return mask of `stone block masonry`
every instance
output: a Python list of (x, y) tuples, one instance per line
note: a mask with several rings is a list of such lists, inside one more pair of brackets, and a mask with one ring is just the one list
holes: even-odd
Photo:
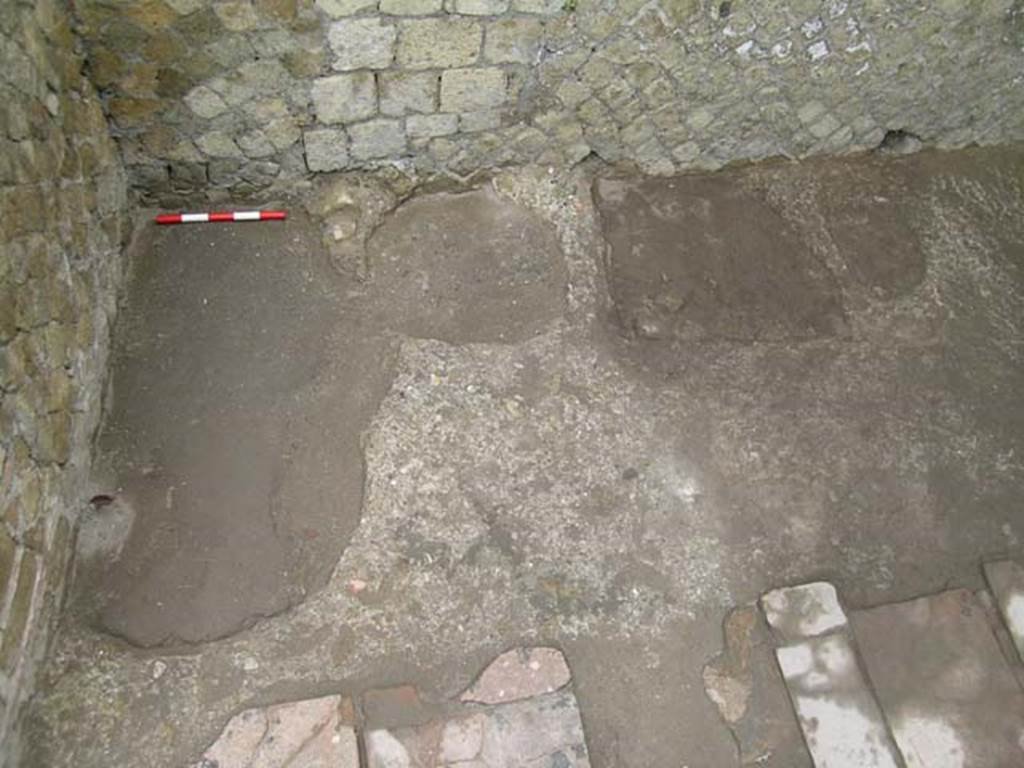
[(286, 188), (311, 173), (398, 164), (422, 177), (440, 173), (461, 175), (509, 163), (573, 164), (590, 154), (656, 174), (718, 167), (736, 161), (861, 151), (877, 147), (888, 131), (903, 131), (937, 147), (1024, 139), (1024, 19), (1018, 0), (918, 3), (907, 0), (783, 0), (779, 2), (683, 0), (197, 0), (83, 0), (77, 6), (93, 78), (101, 91), (134, 185), (147, 199), (170, 205), (215, 201)]
[[(0, 632), (0, 766), (16, 764), (20, 717), (53, 630), (61, 602), (77, 514), (87, 503), (91, 440), (98, 422), (107, 355), (109, 326), (115, 310), (126, 199), (125, 175), (95, 91), (85, 77), (65, 8), (58, 0), (6, 1), (0, 14), (0, 274)], [(206, 94), (197, 94), (195, 106), (208, 114), (225, 107)]]

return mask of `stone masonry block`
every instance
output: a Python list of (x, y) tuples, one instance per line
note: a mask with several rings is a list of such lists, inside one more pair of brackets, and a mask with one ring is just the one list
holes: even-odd
[(381, 0), (380, 9), (382, 13), (403, 16), (410, 16), (427, 15), (436, 13), (442, 10), (443, 0)]
[(486, 38), (484, 50), (484, 58), (488, 63), (497, 64), (507, 63), (520, 64), (531, 64), (536, 59), (540, 44), (543, 27), (539, 20), (528, 18), (511, 18), (499, 20), (488, 25), (486, 29)]
[(847, 618), (840, 604), (834, 586), (826, 582), (814, 582), (798, 586), (773, 590), (762, 597), (761, 603), (768, 623), (776, 633), (786, 641), (791, 642), (844, 629), (847, 625)]
[(565, 6), (564, 0), (512, 0), (512, 9), (514, 12), (521, 13), (545, 15), (555, 15), (561, 13)]
[(406, 120), (406, 129), (409, 136), (414, 139), (429, 138), (454, 134), (458, 129), (458, 116), (453, 114), (433, 114), (431, 115), (411, 115)]
[(441, 85), (441, 111), (446, 112), (472, 112), (497, 107), (505, 102), (507, 95), (507, 76), (504, 70), (497, 68), (453, 69), (442, 74)]
[(351, 152), (353, 157), (360, 160), (372, 159), (389, 157), (403, 153), (406, 149), (406, 137), (398, 120), (378, 119), (351, 126), (349, 130), (352, 142)]
[(410, 113), (430, 113), (436, 111), (439, 86), (439, 75), (427, 72), (386, 72), (379, 75), (380, 99), (380, 112), (385, 115), (400, 116)]
[(366, 11), (372, 11), (377, 9), (378, 0), (316, 0), (316, 7), (332, 18), (341, 18), (354, 15)]
[(198, 117), (209, 119), (217, 116), (226, 110), (227, 106), (221, 97), (215, 92), (205, 86), (198, 86), (190, 91), (184, 98), (186, 104)]
[(482, 37), (482, 27), (478, 22), (466, 19), (450, 18), (430, 18), (403, 21), (400, 26), (400, 33), (397, 56), (399, 66), (411, 69), (421, 69), (463, 67), (476, 63), (481, 49)]
[(348, 139), (344, 129), (320, 129), (305, 131), (303, 135), (307, 166), (312, 171), (328, 171), (339, 170), (347, 167), (349, 159), (348, 150)]
[(509, 0), (455, 0), (454, 5), (456, 13), (471, 15), (498, 15), (503, 13), (508, 10), (509, 4)]
[(222, 131), (211, 131), (198, 137), (196, 143), (199, 149), (208, 156), (218, 158), (225, 158), (242, 157), (242, 152), (230, 135)]
[(478, 111), (462, 113), (459, 117), (459, 125), (460, 131), (467, 133), (496, 129), (501, 126), (502, 118), (500, 110), (482, 110)]
[(374, 75), (368, 71), (324, 77), (314, 81), (312, 89), (312, 98), (317, 120), (321, 123), (351, 122), (375, 116), (377, 109), (377, 96)]
[(328, 42), (334, 57), (331, 68), (341, 71), (364, 69), (384, 69), (390, 66), (393, 60), (397, 31), (395, 27), (376, 17), (367, 18), (347, 19), (333, 23), (328, 32)]

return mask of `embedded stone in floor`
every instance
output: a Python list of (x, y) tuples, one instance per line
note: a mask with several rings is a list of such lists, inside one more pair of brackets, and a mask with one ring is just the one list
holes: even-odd
[(576, 697), (569, 691), (560, 691), (477, 711), (468, 711), (442, 722), (416, 728), (378, 729), (366, 734), (366, 751), (369, 768), (447, 768), (454, 765), (463, 768), (511, 768), (527, 765), (541, 765), (556, 768), (589, 768), (590, 764)]
[(976, 768), (1024, 764), (1024, 695), (998, 645), (981, 602), (972, 592), (960, 589), (905, 602), (852, 613), (851, 621), (868, 673), (908, 768), (930, 768), (937, 766)]
[(767, 620), (783, 645), (775, 653), (814, 764), (818, 768), (897, 768), (899, 762), (883, 716), (859, 666), (845, 615), (833, 586), (823, 581), (769, 592), (760, 601)]
[[(571, 688), (570, 670), (561, 652), (554, 648), (534, 647), (512, 649), (491, 662), (471, 688), (462, 694), (460, 701), (429, 723), (412, 725), (398, 712), (387, 727), (377, 727), (372, 721), (365, 737), (367, 768), (440, 768), (450, 766), (465, 768), (507, 768), (534, 764), (554, 768), (589, 768), (589, 759), (576, 697)], [(369, 716), (367, 703), (380, 701), (383, 692), (369, 692), (364, 699), (364, 708)], [(427, 710), (417, 697), (416, 711), (421, 714)], [(377, 722), (387, 713), (378, 712)], [(399, 687), (391, 691), (413, 690)]]
[(777, 649), (777, 658), (816, 768), (896, 768), (898, 764), (882, 715), (865, 681), (849, 638), (842, 634), (832, 634)]
[(847, 628), (847, 618), (840, 605), (834, 585), (824, 582), (816, 582), (794, 587), (774, 590), (764, 595), (761, 602), (767, 622), (783, 641), (789, 642), (816, 636)]
[(207, 750), (193, 768), (340, 768), (359, 768), (358, 746), (352, 720), (352, 706), (349, 700), (336, 695), (246, 710), (232, 718), (213, 745)]
[(563, 655), (557, 649), (537, 647), (511, 650), (501, 655), (486, 668), (474, 685), (461, 696), (461, 701), (488, 704), (496, 704), (514, 701), (545, 693), (551, 693), (565, 686), (570, 680), (570, 672)]
[(994, 595), (1001, 615), (1009, 631), (1021, 661), (1024, 661), (1024, 566), (1012, 560), (985, 563), (984, 569), (988, 583)]

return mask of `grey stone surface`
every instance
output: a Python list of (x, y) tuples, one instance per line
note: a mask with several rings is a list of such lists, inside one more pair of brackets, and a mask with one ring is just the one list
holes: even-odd
[(841, 633), (811, 638), (796, 644), (780, 647), (775, 653), (816, 768), (896, 768), (900, 765), (897, 751), (889, 735), (885, 720), (859, 667), (856, 655), (847, 637)]
[(841, 606), (834, 586), (826, 582), (816, 582), (793, 587), (774, 590), (761, 597), (761, 605), (768, 623), (780, 636), (785, 643), (846, 629), (848, 625), (847, 618)]
[(326, 128), (304, 131), (303, 140), (306, 161), (311, 171), (330, 171), (344, 169), (349, 163), (348, 137), (343, 129)]
[(1013, 560), (1003, 560), (996, 562), (987, 562), (984, 567), (986, 578), (994, 596), (1001, 616), (1012, 638), (1020, 659), (1024, 662), (1024, 566)]
[(454, 134), (458, 130), (459, 120), (458, 115), (448, 114), (435, 114), (433, 115), (411, 115), (406, 118), (406, 130), (410, 138), (429, 138)]
[(465, 112), (458, 116), (458, 125), (460, 130), (467, 133), (487, 130), (499, 127), (502, 122), (502, 113), (498, 110), (484, 110)]
[(493, 64), (518, 64), (529, 65), (535, 63), (542, 41), (543, 26), (539, 20), (528, 18), (511, 18), (497, 21), (487, 25), (485, 34), (484, 57), (487, 62)]
[[(572, 165), (592, 154), (611, 164), (632, 164), (650, 174), (717, 168), (736, 161), (880, 150), (889, 152), (1024, 139), (1019, 90), (1011, 86), (1019, 70), (1013, 14), (1004, 1), (952, 8), (924, 4), (893, 11), (866, 0), (852, 0), (822, 9), (795, 0), (747, 7), (698, 6), (693, 0), (613, 1), (577, 5), (550, 0), (320, 0), (312, 5), (291, 0), (204, 2), (186, 15), (154, 0), (123, 14), (114, 3), (87, 2), (82, 26), (97, 86), (109, 93), (108, 111), (128, 152), (147, 159), (131, 164), (135, 184), (154, 200), (178, 194), (166, 175), (155, 172), (205, 133), (237, 123), (237, 134), (263, 127), (246, 109), (260, 97), (282, 100), (286, 118), (303, 128), (309, 114), (304, 96), (313, 81), (330, 71), (375, 71), (391, 75), (497, 65), (506, 70), (511, 87), (494, 107), (508, 117), (498, 125), (461, 129), (439, 141), (401, 149), (391, 160), (410, 160), (424, 176), (464, 175), (511, 162)], [(292, 146), (274, 147), (281, 174), (257, 187), (286, 191), (301, 183), (309, 170), (286, 157)], [(249, 192), (253, 184), (234, 174), (211, 174), (193, 193), (221, 195), (233, 186)], [(567, 110), (581, 135), (541, 127), (535, 118), (549, 110)], [(209, 89), (227, 106), (221, 112), (215, 97), (182, 112), (182, 97)], [(355, 163), (373, 166), (381, 157)]]
[(503, 14), (509, 8), (509, 0), (453, 0), (454, 9), (458, 14), (475, 15), (482, 15), (487, 16)]
[(431, 113), (437, 111), (439, 84), (439, 75), (428, 72), (416, 72), (414, 73), (382, 73), (378, 79), (380, 91), (380, 113), (390, 116), (400, 116), (412, 113)]
[(354, 158), (363, 160), (390, 157), (400, 154), (406, 149), (406, 137), (402, 129), (401, 124), (398, 120), (379, 119), (353, 125), (348, 129), (351, 140), (351, 153)]
[(954, 590), (911, 601), (852, 613), (851, 620), (868, 673), (908, 768), (949, 765), (970, 768), (1021, 764), (1024, 759), (1024, 695), (996, 641), (981, 603), (969, 590)]
[[(92, 447), (106, 390), (110, 330), (115, 320), (123, 272), (122, 245), (129, 232), (126, 172), (96, 90), (87, 77), (83, 47), (73, 31), (78, 24), (67, 3), (43, 1), (4, 3), (0, 11), (0, 378), (0, 764), (21, 765), (26, 704), (33, 695), (62, 610), (79, 519), (92, 514), (105, 519), (106, 538), (94, 528), (83, 533), (82, 541), (96, 552), (123, 539), (114, 529), (127, 518), (88, 503), (97, 490), (92, 474)], [(171, 20), (177, 14), (164, 5), (157, 16)], [(176, 94), (183, 114), (193, 115), (181, 100), (188, 87)], [(169, 178), (166, 164), (156, 172)]]
[(317, 8), (321, 10), (332, 18), (342, 18), (352, 16), (364, 12), (376, 10), (378, 6), (379, 0), (316, 0), (315, 4)]
[(497, 68), (479, 68), (475, 69), (452, 69), (442, 74), (440, 92), (441, 112), (470, 112), (494, 108), (505, 102), (507, 89), (507, 76), (503, 69)]
[(256, 129), (239, 137), (237, 142), (239, 147), (248, 158), (262, 158), (271, 156), (275, 154), (276, 148), (263, 131)]
[(436, 18), (401, 21), (397, 58), (398, 65), (412, 70), (457, 67), (472, 65), (478, 58), (482, 43), (482, 27), (478, 22), (466, 19), (453, 19), (448, 21)]
[(442, 11), (443, 0), (381, 0), (380, 9), (382, 13), (403, 16), (409, 16), (428, 15)]
[(194, 113), (202, 118), (212, 118), (224, 112), (228, 107), (218, 94), (205, 86), (198, 86), (185, 95), (185, 102)]
[(370, 73), (361, 72), (328, 76), (314, 81), (312, 87), (312, 100), (318, 122), (327, 124), (356, 121), (374, 116), (377, 111), (377, 95), (375, 77)]
[(224, 131), (211, 131), (200, 136), (196, 140), (196, 144), (199, 149), (212, 158), (240, 158), (243, 153), (230, 134)]
[(571, 692), (560, 692), (497, 706), (480, 712), (454, 717), (442, 723), (417, 728), (375, 729), (366, 734), (367, 768), (398, 768), (402, 766), (422, 766), (426, 768), (454, 768), (459, 765), (477, 768), (513, 768), (517, 766), (538, 764), (566, 768), (587, 768), (590, 763), (576, 699)]
[(360, 764), (355, 732), (351, 723), (344, 721), (344, 714), (351, 712), (351, 706), (337, 695), (246, 710), (232, 718), (214, 744), (209, 747), (194, 768), (283, 768), (288, 765), (297, 768), (359, 768)]
[(512, 649), (491, 662), (471, 688), (464, 692), (460, 698), (464, 702), (475, 702), (485, 704), (495, 704), (509, 702), (555, 691), (569, 683), (571, 676), (564, 657), (558, 649), (538, 647)]
[(328, 31), (328, 43), (333, 54), (332, 69), (343, 71), (365, 69), (385, 69), (391, 65), (394, 53), (397, 30), (394, 25), (375, 17), (361, 17), (333, 22)]

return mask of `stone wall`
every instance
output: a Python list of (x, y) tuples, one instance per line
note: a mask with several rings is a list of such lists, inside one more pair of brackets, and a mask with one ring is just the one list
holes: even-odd
[(109, 323), (115, 309), (126, 194), (125, 176), (94, 90), (82, 74), (83, 64), (65, 10), (53, 0), (4, 0), (0, 5), (0, 359), (0, 701), (0, 765), (12, 762), (20, 706), (31, 692), (35, 667), (43, 655), (60, 607), (76, 514), (85, 503), (91, 440), (99, 418)]
[(574, 163), (594, 152), (609, 163), (631, 162), (652, 173), (715, 167), (737, 160), (855, 151), (876, 147), (888, 130), (904, 130), (942, 147), (1024, 138), (1024, 4), (1017, 0), (460, 0), (84, 0), (80, 5), (94, 82), (102, 91), (135, 186), (168, 203), (194, 201), (206, 190), (215, 201), (283, 185), (314, 172), (400, 163), (427, 175), (439, 171), (461, 175), (508, 162)]

